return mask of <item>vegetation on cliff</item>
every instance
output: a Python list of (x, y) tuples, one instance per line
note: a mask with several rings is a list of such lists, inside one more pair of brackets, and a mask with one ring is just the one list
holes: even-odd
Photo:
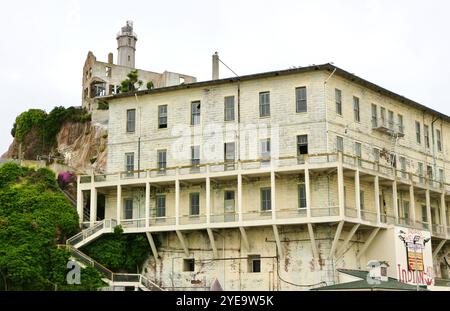
[(47, 154), (55, 147), (56, 141), (56, 137), (63, 124), (68, 121), (79, 122), (83, 123), (91, 120), (91, 116), (85, 109), (73, 107), (68, 108), (62, 107), (55, 107), (48, 115), (44, 110), (36, 109), (31, 109), (22, 113), (17, 117), (10, 134), (20, 143), (24, 143), (29, 148), (33, 148), (33, 154), (39, 155)]
[(0, 166), (0, 289), (15, 290), (52, 290), (56, 288), (60, 290), (91, 290), (99, 288), (102, 284), (100, 274), (92, 268), (83, 269), (81, 275), (81, 285), (67, 285), (66, 280), (67, 271), (66, 266), (69, 259), (69, 253), (63, 249), (58, 249), (56, 245), (65, 243), (66, 238), (70, 237), (78, 231), (78, 215), (59, 188), (56, 182), (54, 173), (44, 168), (36, 170), (19, 166), (13, 163), (8, 163)]

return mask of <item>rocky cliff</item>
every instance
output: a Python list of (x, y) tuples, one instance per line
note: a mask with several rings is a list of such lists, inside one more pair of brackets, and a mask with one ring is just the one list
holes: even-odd
[(77, 173), (89, 173), (93, 170), (96, 172), (103, 172), (106, 167), (107, 137), (107, 128), (100, 124), (94, 124), (90, 122), (80, 122), (68, 121), (64, 122), (56, 136), (56, 145), (46, 154), (42, 154), (42, 150), (39, 148), (40, 144), (39, 138), (35, 131), (30, 131), (24, 138), (21, 144), (15, 138), (6, 153), (2, 155), (2, 158), (15, 159), (19, 158), (19, 153), (22, 154), (21, 158), (27, 160), (45, 159), (49, 162), (57, 161), (70, 167)]

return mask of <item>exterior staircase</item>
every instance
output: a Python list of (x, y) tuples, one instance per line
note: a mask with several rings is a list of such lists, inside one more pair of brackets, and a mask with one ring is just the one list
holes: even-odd
[(165, 290), (141, 274), (115, 273), (94, 260), (79, 250), (79, 248), (93, 241), (105, 233), (112, 233), (117, 223), (114, 219), (109, 220), (104, 220), (96, 223), (92, 226), (80, 232), (66, 241), (66, 245), (60, 245), (59, 248), (67, 249), (70, 253), (72, 258), (84, 266), (91, 266), (101, 273), (103, 277), (102, 279), (111, 287), (134, 287), (144, 291), (165, 291)]

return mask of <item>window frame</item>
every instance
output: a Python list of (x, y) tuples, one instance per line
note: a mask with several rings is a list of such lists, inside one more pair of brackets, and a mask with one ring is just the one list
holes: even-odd
[[(235, 97), (233, 94), (232, 96), (228, 96), (224, 97), (224, 121), (227, 122), (231, 121), (235, 121)], [(228, 107), (231, 105), (233, 107)], [(229, 100), (233, 99), (232, 100), (232, 101)]]
[(270, 117), (271, 116), (270, 107), (270, 93), (269, 91), (259, 92), (259, 117), (262, 118)]
[(419, 121), (415, 121), (415, 128), (416, 138), (416, 142), (417, 144), (421, 144), (421, 125)]
[[(163, 171), (165, 171), (167, 167), (167, 149), (159, 149), (161, 150), (157, 150), (157, 166), (158, 170)], [(161, 161), (161, 155), (164, 155), (164, 161)], [(164, 165), (161, 165), (162, 164)]]
[(343, 115), (342, 110), (342, 91), (339, 89), (335, 88), (335, 104), (336, 114), (340, 116), (342, 116)]
[(195, 100), (197, 101), (191, 101), (191, 122), (191, 126), (200, 125), (201, 123), (201, 101), (199, 100)]
[[(297, 155), (297, 156), (301, 156), (308, 155), (309, 153), (309, 149), (308, 134), (302, 134), (296, 136)], [(302, 143), (301, 139), (306, 137), (306, 144), (304, 140)], [(306, 152), (302, 152), (302, 147), (304, 151), (305, 145), (306, 147)]]
[[(344, 138), (341, 136), (337, 135), (336, 138), (336, 150), (337, 152), (341, 152), (344, 153)], [(340, 143), (338, 142), (341, 141), (341, 144), (342, 148), (339, 148)]]
[[(200, 214), (200, 193), (198, 192), (192, 192), (190, 193), (189, 194), (189, 216), (199, 216)], [(194, 200), (196, 197), (196, 202), (193, 202), (193, 198)]]
[(295, 88), (296, 106), (296, 113), (305, 113), (308, 111), (307, 98), (307, 90), (306, 86), (300, 86), (302, 87), (297, 87)]
[(263, 187), (261, 188), (260, 189), (260, 211), (263, 212), (268, 212), (272, 211), (272, 204), (271, 191), (271, 187)]
[(357, 96), (353, 96), (353, 105), (354, 117), (354, 121), (359, 123), (361, 122), (360, 113), (360, 100)]
[(305, 183), (299, 183), (298, 186), (298, 209), (305, 209), (308, 207), (307, 204), (306, 185)]
[[(158, 129), (166, 129), (168, 126), (168, 105), (159, 105), (158, 108)], [(165, 119), (165, 123), (164, 123), (161, 121)], [(166, 112), (162, 111), (165, 107), (165, 111)]]
[[(166, 217), (166, 213), (167, 199), (165, 194), (156, 194), (155, 199), (155, 217), (158, 218), (164, 218)], [(161, 206), (161, 203), (165, 203), (163, 204)]]
[[(129, 133), (135, 133), (136, 131), (136, 109), (134, 108), (132, 109), (127, 109), (126, 112), (126, 132)], [(130, 113), (132, 113), (133, 117), (132, 119)]]

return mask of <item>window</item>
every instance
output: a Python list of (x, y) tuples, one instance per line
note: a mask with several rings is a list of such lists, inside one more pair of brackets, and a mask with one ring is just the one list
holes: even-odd
[(194, 272), (195, 270), (195, 259), (183, 259), (183, 271), (186, 272)]
[(432, 166), (428, 165), (427, 166), (427, 177), (429, 181), (432, 181), (433, 179), (433, 171)]
[(135, 131), (136, 113), (136, 109), (129, 109), (131, 110), (127, 110), (127, 118), (126, 131), (129, 133), (134, 133)]
[(424, 125), (424, 140), (426, 148), (430, 148), (429, 133), (429, 129), (428, 125)]
[(416, 142), (419, 144), (421, 144), (421, 127), (419, 122), (417, 121), (415, 122), (416, 136)]
[(158, 218), (162, 218), (166, 216), (166, 196), (164, 195), (157, 195), (156, 198), (156, 217)]
[(337, 136), (336, 139), (336, 148), (337, 152), (344, 152), (344, 144), (343, 137)]
[(192, 146), (191, 149), (191, 164), (192, 166), (196, 166), (200, 164), (200, 146)]
[(441, 132), (441, 131), (437, 129), (436, 132), (436, 134), (437, 148), (440, 153), (442, 150)]
[(439, 169), (439, 178), (441, 179), (439, 179), (441, 183), (445, 182), (444, 170), (443, 169)]
[(306, 192), (306, 188), (304, 183), (300, 183), (298, 188), (299, 202), (299, 208), (307, 208)]
[(404, 201), (403, 204), (403, 215), (405, 220), (408, 225), (409, 221), (409, 201)]
[(297, 137), (297, 155), (303, 155), (308, 154), (308, 136), (306, 135), (300, 135), (298, 136)]
[(373, 148), (373, 157), (375, 162), (379, 162), (380, 158), (380, 149), (376, 148)]
[(359, 158), (363, 157), (362, 156), (362, 148), (361, 143), (357, 142), (355, 142), (355, 155)]
[(190, 193), (190, 215), (193, 216), (198, 216), (200, 212), (200, 194), (198, 193)]
[(201, 110), (201, 105), (200, 101), (195, 101), (191, 103), (191, 125), (196, 125), (200, 124)]
[(394, 128), (394, 112), (389, 110), (388, 113), (388, 125), (389, 129), (393, 130)]
[(423, 163), (419, 162), (418, 163), (418, 169), (419, 181), (420, 183), (424, 183), (424, 177), (423, 179), (424, 173), (424, 168)]
[(300, 87), (296, 88), (296, 112), (298, 113), (303, 112), (307, 112), (307, 94), (306, 87)]
[(427, 216), (427, 209), (425, 204), (422, 204), (421, 206), (422, 218), (422, 222), (426, 223), (427, 221), (428, 223)]
[(106, 68), (105, 66), (105, 76), (107, 77), (111, 77), (112, 69), (112, 68), (107, 66)]
[(337, 114), (342, 116), (342, 94), (341, 90), (337, 89), (335, 89), (335, 96), (336, 108), (336, 112)]
[(164, 171), (166, 169), (167, 165), (167, 161), (166, 159), (167, 155), (167, 151), (165, 150), (158, 150), (157, 153), (157, 166), (160, 171)]
[(234, 121), (235, 119), (235, 105), (234, 100), (235, 100), (234, 96), (229, 96), (224, 98), (224, 117), (225, 121)]
[(371, 107), (372, 123), (372, 128), (376, 128), (378, 126), (378, 122), (377, 117), (378, 119), (377, 112), (377, 106), (374, 104), (372, 104)]
[(363, 211), (364, 211), (365, 207), (365, 195), (364, 191), (361, 190), (360, 193), (360, 210)]
[(260, 140), (260, 154), (261, 158), (266, 160), (270, 159), (271, 155), (270, 140), (270, 138), (266, 138), (268, 139), (264, 139)]
[(386, 126), (386, 112), (384, 107), (380, 107), (380, 114), (381, 122), (381, 126), (384, 127)]
[(403, 117), (402, 115), (398, 114), (398, 132), (400, 133), (404, 133)]
[(359, 98), (357, 97), (353, 97), (354, 109), (354, 118), (355, 122), (360, 122), (360, 111)]
[(251, 273), (257, 273), (261, 272), (261, 260), (260, 255), (249, 255), (248, 258), (248, 271)]
[(270, 92), (261, 92), (263, 93), (259, 93), (259, 107), (260, 117), (265, 117), (270, 116)]
[(271, 188), (263, 188), (260, 190), (261, 198), (261, 211), (270, 211), (271, 209)]
[(134, 170), (134, 153), (126, 153), (125, 156), (125, 170), (129, 173), (133, 172)]
[(231, 170), (235, 169), (235, 143), (233, 142), (229, 143), (225, 143), (224, 145), (224, 149), (225, 167), (226, 170)]
[(128, 62), (132, 61), (131, 60), (131, 58), (129, 54), (128, 56)]
[(162, 106), (158, 106), (158, 129), (167, 128), (167, 105), (160, 105)]
[(399, 159), (400, 163), (401, 173), (402, 178), (406, 178), (407, 174), (406, 173), (406, 159), (404, 157), (400, 157)]
[(125, 199), (124, 218), (125, 219), (133, 219), (133, 199)]

